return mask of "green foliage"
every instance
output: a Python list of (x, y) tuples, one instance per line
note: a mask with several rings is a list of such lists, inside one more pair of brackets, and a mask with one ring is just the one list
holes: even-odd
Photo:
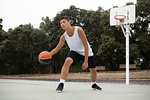
[(143, 59), (142, 65), (139, 67), (142, 69), (146, 69), (150, 68), (149, 64), (150, 58), (150, 47), (149, 49), (150, 41), (150, 17), (149, 13), (150, 15), (149, 5), (150, 7), (150, 1), (148, 0), (137, 0), (136, 11), (137, 20), (135, 24), (134, 24), (132, 28), (136, 34), (133, 34), (134, 43), (138, 45), (138, 49), (140, 53), (139, 54), (138, 56)]
[[(72, 25), (76, 25), (82, 27), (84, 30), (95, 55), (94, 59), (96, 65), (100, 65), (105, 66), (107, 70), (119, 70), (119, 64), (125, 64), (125, 38), (123, 35), (121, 28), (113, 27), (109, 25), (110, 10), (103, 10), (100, 6), (96, 11), (88, 10), (77, 8), (72, 5), (69, 9), (65, 9), (60, 12), (52, 19), (48, 17), (43, 17), (39, 29), (35, 29), (31, 24), (24, 25), (20, 25), (14, 29), (10, 28), (8, 32), (5, 32), (2, 28), (2, 20), (0, 17), (0, 74), (13, 74), (48, 73), (60, 73), (63, 64), (68, 53), (69, 49), (66, 43), (61, 50), (57, 54), (53, 56), (50, 65), (40, 65), (37, 59), (40, 52), (45, 50), (49, 51), (56, 47), (59, 41), (60, 36), (65, 32), (61, 29), (59, 20), (61, 16), (65, 15), (70, 17)], [(150, 69), (149, 63), (150, 59), (150, 28), (150, 9), (149, 11), (150, 1), (148, 0), (137, 0), (136, 9), (136, 15), (137, 19), (135, 24), (130, 25), (132, 28), (132, 37), (130, 37), (130, 63), (135, 63), (138, 58), (144, 60), (138, 65), (138, 69)], [(75, 66), (70, 68), (70, 72), (77, 72), (82, 71), (81, 63)], [(131, 1), (125, 5), (132, 5)]]

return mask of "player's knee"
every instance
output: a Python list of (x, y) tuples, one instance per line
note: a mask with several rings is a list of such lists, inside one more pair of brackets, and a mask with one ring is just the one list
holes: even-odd
[(70, 66), (73, 62), (74, 61), (70, 58), (67, 58), (65, 61), (64, 65), (66, 66)]

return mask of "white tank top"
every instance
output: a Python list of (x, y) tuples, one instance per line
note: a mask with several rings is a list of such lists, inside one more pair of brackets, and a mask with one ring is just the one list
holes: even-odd
[[(84, 46), (81, 39), (78, 34), (78, 28), (76, 25), (74, 32), (75, 33), (71, 36), (68, 36), (67, 32), (64, 33), (65, 39), (70, 49), (70, 52), (72, 50), (77, 52), (79, 54), (85, 56), (85, 51)], [(93, 53), (91, 48), (89, 44), (89, 43), (88, 41), (89, 55), (89, 56), (93, 56)]]

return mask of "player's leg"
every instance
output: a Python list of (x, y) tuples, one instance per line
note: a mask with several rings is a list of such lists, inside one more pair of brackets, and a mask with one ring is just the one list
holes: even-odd
[(89, 68), (90, 72), (91, 83), (92, 82), (96, 82), (97, 76), (96, 68)]
[(63, 66), (61, 70), (61, 74), (60, 79), (62, 79), (66, 80), (66, 78), (68, 74), (70, 66), (73, 62), (72, 58), (69, 57), (67, 58), (66, 59)]
[(97, 74), (96, 68), (89, 68), (90, 72), (91, 84), (92, 82), (92, 88), (96, 90), (101, 90), (103, 89), (96, 84)]
[(56, 90), (58, 92), (62, 92), (66, 78), (68, 74), (70, 66), (73, 62), (72, 58), (68, 57), (67, 57), (61, 70), (60, 81), (60, 82)]
[(96, 65), (95, 67), (93, 56), (92, 56), (88, 58), (88, 67), (90, 71), (90, 75), (92, 86), (92, 88), (97, 90), (101, 90), (102, 88), (99, 87), (96, 83), (97, 76)]

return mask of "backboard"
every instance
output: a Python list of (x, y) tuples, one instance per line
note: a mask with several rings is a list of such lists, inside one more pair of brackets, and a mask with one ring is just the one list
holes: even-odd
[[(125, 6), (117, 8), (112, 8), (110, 11), (110, 25), (112, 26), (124, 24), (128, 24), (135, 23), (135, 5), (127, 5), (129, 6)], [(120, 17), (124, 16), (125, 16), (124, 19), (123, 23), (122, 21), (121, 23), (120, 20), (116, 20), (115, 18), (116, 16), (119, 17), (119, 16), (116, 15), (120, 15)]]

